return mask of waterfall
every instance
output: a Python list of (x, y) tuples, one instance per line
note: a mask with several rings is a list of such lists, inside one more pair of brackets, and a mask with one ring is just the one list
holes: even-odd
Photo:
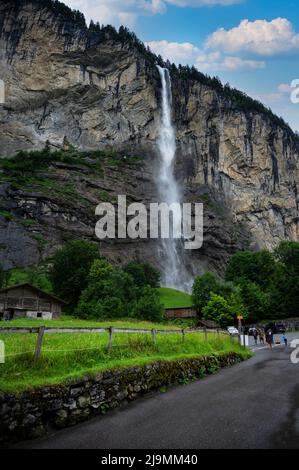
[[(158, 143), (160, 158), (159, 172), (157, 180), (160, 202), (165, 202), (168, 204), (176, 203), (180, 204), (182, 201), (182, 195), (174, 174), (174, 167), (176, 151), (176, 136), (171, 117), (172, 111), (172, 98), (171, 79), (168, 69), (157, 66), (160, 74), (162, 87), (161, 94), (162, 94), (161, 119)], [(189, 290), (192, 283), (191, 277), (187, 272), (185, 267), (182, 242), (181, 215), (181, 209), (178, 207), (173, 213), (173, 234), (177, 234), (180, 238), (171, 237), (167, 239), (162, 239), (162, 246), (163, 276), (162, 281), (165, 286), (175, 288), (181, 290)]]

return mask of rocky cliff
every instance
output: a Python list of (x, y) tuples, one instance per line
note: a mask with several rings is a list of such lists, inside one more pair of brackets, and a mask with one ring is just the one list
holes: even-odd
[[(43, 169), (30, 181), (17, 182), (2, 171), (0, 178), (1, 209), (0, 262), (7, 267), (33, 264), (48, 258), (65, 239), (77, 237), (92, 238), (95, 224), (94, 211), (96, 204), (102, 200), (115, 200), (116, 194), (127, 194), (132, 201), (153, 201), (157, 196), (155, 181), (158, 154), (156, 146), (160, 116), (160, 81), (158, 72), (151, 58), (130, 41), (123, 41), (108, 29), (101, 31), (87, 29), (83, 23), (50, 7), (51, 1), (33, 0), (1, 1), (0, 10), (0, 77), (5, 83), (6, 101), (0, 108), (0, 145), (2, 157), (10, 157), (20, 150), (42, 149), (46, 146), (63, 149), (63, 145), (86, 151), (81, 162), (54, 163)], [(173, 74), (173, 103), (177, 137), (176, 175), (183, 186), (186, 201), (205, 202), (205, 238), (203, 248), (197, 252), (186, 253), (186, 262), (190, 270), (199, 272), (207, 268), (222, 272), (228, 257), (236, 250), (247, 246), (272, 248), (282, 239), (299, 240), (298, 221), (299, 143), (292, 131), (268, 114), (250, 106), (244, 108), (222, 91), (203, 81)], [(102, 243), (102, 251), (110, 258), (118, 262), (134, 258), (147, 259), (159, 265), (164, 262), (151, 241), (127, 241)], [(95, 157), (92, 151), (103, 150), (101, 157)]]

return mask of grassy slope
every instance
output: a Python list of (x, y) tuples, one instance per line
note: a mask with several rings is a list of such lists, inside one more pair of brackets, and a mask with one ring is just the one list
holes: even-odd
[(160, 291), (160, 295), (161, 301), (165, 308), (170, 308), (191, 307), (192, 305), (192, 300), (190, 295), (184, 292), (169, 288), (160, 288), (159, 291)]
[[(168, 360), (194, 356), (232, 351), (243, 351), (238, 344), (232, 344), (228, 337), (219, 338), (214, 334), (209, 335), (209, 341), (205, 342), (202, 333), (186, 334), (186, 343), (182, 344), (182, 338), (180, 334), (157, 335), (157, 342), (153, 345), (150, 334), (114, 334), (113, 339), (113, 350), (110, 355), (107, 350), (108, 334), (50, 334), (44, 336), (42, 355), (38, 365), (33, 365), (32, 357), (36, 341), (36, 334), (26, 334), (0, 335), (0, 340), (5, 341), (6, 355), (6, 364), (0, 364), (0, 391), (16, 392), (44, 385), (56, 384), (89, 373), (94, 373), (111, 368), (145, 364), (159, 360)], [(52, 322), (52, 326), (92, 326), (96, 325), (107, 326), (155, 328), (174, 328), (174, 325), (157, 325), (145, 322), (108, 321), (104, 322), (86, 322), (72, 319)], [(34, 326), (45, 322), (30, 320), (22, 320), (9, 323), (16, 326), (27, 325)]]

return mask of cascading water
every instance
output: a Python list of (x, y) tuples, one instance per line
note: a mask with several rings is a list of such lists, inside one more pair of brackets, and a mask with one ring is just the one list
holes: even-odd
[[(172, 92), (170, 75), (168, 69), (157, 66), (160, 74), (162, 87), (162, 99), (161, 120), (160, 133), (158, 141), (158, 145), (160, 156), (160, 164), (158, 178), (158, 187), (160, 202), (164, 202), (168, 204), (181, 203), (182, 197), (179, 187), (174, 174), (174, 167), (176, 151), (176, 137), (171, 117), (172, 105)], [(181, 213), (179, 208), (173, 212), (173, 235), (177, 234), (178, 238), (173, 237), (162, 239), (162, 254), (164, 270), (163, 275), (163, 283), (165, 286), (188, 291), (190, 290), (191, 280), (185, 268), (183, 257), (183, 251), (181, 235)]]

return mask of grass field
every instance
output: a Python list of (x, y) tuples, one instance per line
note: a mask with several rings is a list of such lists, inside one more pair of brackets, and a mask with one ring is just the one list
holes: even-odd
[[(156, 344), (153, 344), (151, 334), (131, 334), (119, 333), (113, 335), (113, 351), (108, 354), (108, 333), (90, 333), (86, 334), (80, 333), (45, 334), (44, 337), (41, 358), (37, 364), (33, 364), (32, 360), (37, 336), (36, 334), (23, 334), (1, 335), (0, 329), (0, 338), (5, 344), (6, 359), (5, 364), (0, 364), (0, 391), (17, 392), (36, 387), (64, 382), (69, 379), (99, 372), (106, 369), (144, 364), (159, 360), (184, 358), (233, 351), (243, 351), (238, 344), (233, 344), (228, 336), (219, 337), (215, 334), (209, 334), (207, 343), (202, 333), (186, 334), (186, 344), (182, 343), (182, 335), (178, 334), (157, 335)], [(143, 322), (114, 321), (100, 322), (88, 322), (72, 319), (64, 319), (57, 321), (49, 322), (30, 320), (22, 320), (11, 322), (9, 326), (37, 326), (41, 324), (51, 324), (51, 326), (107, 326), (151, 329), (156, 328), (162, 329), (171, 328), (177, 329), (177, 325), (166, 324), (166, 325)]]
[(191, 295), (188, 294), (184, 292), (169, 288), (160, 288), (159, 290), (160, 294), (161, 302), (165, 308), (173, 308), (192, 307), (192, 300)]
[(178, 329), (178, 326), (174, 323), (169, 322), (161, 323), (156, 323), (133, 319), (117, 319), (101, 321), (93, 320), (84, 320), (78, 319), (69, 315), (66, 315), (57, 320), (44, 320), (40, 319), (36, 320), (26, 318), (14, 320), (8, 323), (4, 322), (0, 322), (0, 332), (2, 327), (36, 327), (40, 326), (55, 327), (69, 327), (78, 328), (83, 327), (107, 328), (111, 327), (118, 328), (143, 329)]

